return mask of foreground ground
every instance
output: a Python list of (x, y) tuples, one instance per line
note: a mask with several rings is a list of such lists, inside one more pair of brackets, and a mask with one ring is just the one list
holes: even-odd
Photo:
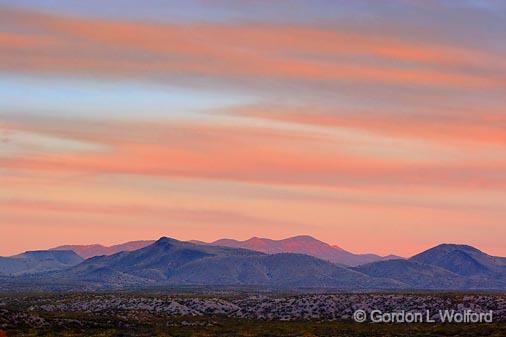
[[(379, 336), (413, 337), (444, 336), (506, 336), (506, 294), (331, 294), (295, 295), (207, 294), (146, 294), (138, 293), (8, 295), (0, 296), (0, 328), (9, 336), (228, 336), (337, 336), (341, 337), (354, 336), (374, 337)], [(377, 309), (384, 312), (403, 311), (413, 312), (430, 310), (437, 321), (437, 311), (443, 309), (459, 311), (487, 312), (491, 309), (494, 313), (494, 323), (417, 323), (413, 324), (357, 323), (353, 321), (353, 312), (358, 309), (369, 310)]]
[(202, 322), (207, 325), (207, 321), (195, 321), (196, 326), (187, 326), (167, 327), (163, 324), (144, 326), (137, 326), (133, 328), (76, 328), (45, 327), (41, 329), (7, 331), (8, 336), (126, 336), (226, 336), (232, 337), (273, 336), (304, 336), (353, 337), (357, 336), (366, 337), (379, 337), (394, 336), (399, 337), (458, 336), (467, 337), (489, 336), (502, 337), (506, 336), (506, 324), (481, 324), (459, 325), (454, 324), (436, 325), (419, 324), (415, 325), (371, 324), (363, 324), (347, 322), (296, 322), (233, 320), (213, 319), (212, 326), (201, 326)]

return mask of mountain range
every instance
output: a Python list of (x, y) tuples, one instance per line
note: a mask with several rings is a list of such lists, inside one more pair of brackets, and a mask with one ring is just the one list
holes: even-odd
[[(13, 276), (2, 278), (2, 285), (29, 284), (31, 288), (52, 289), (113, 289), (145, 287), (202, 286), (250, 286), (276, 288), (307, 288), (352, 290), (415, 289), (455, 290), (462, 289), (506, 289), (506, 259), (488, 255), (475, 248), (463, 245), (445, 244), (432, 248), (410, 258), (378, 261), (354, 267), (347, 267), (308, 255), (286, 252), (269, 254), (252, 250), (186, 242), (164, 237), (149, 245), (133, 251), (125, 251), (110, 255), (95, 256), (80, 262), (71, 258), (70, 266), (47, 269), (32, 266), (29, 273), (9, 273)], [(68, 251), (47, 251), (57, 256), (68, 255)]]
[(163, 286), (182, 286), (186, 285), (199, 286), (259, 286), (289, 288), (328, 288), (351, 289), (356, 288), (373, 289), (402, 287), (402, 284), (394, 280), (372, 277), (351, 269), (307, 255), (290, 253), (267, 254), (251, 250), (210, 245), (201, 245), (189, 242), (184, 242), (164, 237), (148, 246), (131, 252), (121, 252), (108, 256), (96, 256), (65, 270), (29, 275), (21, 279), (25, 282), (29, 279), (32, 284), (62, 284), (73, 285), (77, 287), (108, 288)]
[[(400, 258), (399, 256), (391, 255), (385, 257), (374, 254), (355, 254), (347, 251), (335, 245), (333, 246), (307, 235), (302, 235), (280, 240), (276, 240), (254, 237), (244, 241), (240, 241), (231, 239), (221, 239), (210, 243), (196, 240), (189, 241), (196, 244), (248, 249), (268, 254), (289, 253), (296, 253), (308, 255), (319, 258), (323, 260), (348, 266), (356, 266), (372, 262)], [(82, 257), (87, 258), (103, 255), (111, 255), (123, 251), (131, 251), (145, 247), (155, 242), (147, 240), (145, 241), (133, 241), (108, 247), (97, 244), (89, 245), (68, 245), (52, 248), (52, 250), (72, 250)]]

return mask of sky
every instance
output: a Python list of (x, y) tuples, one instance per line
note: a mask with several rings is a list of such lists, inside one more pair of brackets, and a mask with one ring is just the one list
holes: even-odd
[(32, 249), (44, 249), (63, 244), (109, 244), (167, 236), (182, 240), (246, 239), (255, 236), (277, 239), (306, 234), (356, 253), (369, 252), (409, 256), (440, 243), (463, 243), (473, 245), (490, 254), (506, 256), (506, 24), (505, 1), (452, 0), (331, 1), (193, 0), (175, 1), (91, 0), (0, 0), (0, 255), (9, 255)]

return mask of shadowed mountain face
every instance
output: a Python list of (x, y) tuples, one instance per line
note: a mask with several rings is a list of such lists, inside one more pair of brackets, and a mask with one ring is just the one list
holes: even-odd
[(281, 240), (273, 240), (265, 238), (261, 238), (255, 237), (244, 241), (240, 241), (229, 239), (223, 239), (212, 242), (210, 245), (249, 249), (269, 254), (286, 253), (296, 253), (310, 255), (331, 262), (351, 266), (355, 266), (372, 262), (391, 259), (400, 257), (394, 256), (383, 257), (373, 254), (354, 254), (344, 250), (337, 246), (332, 246), (324, 242), (318, 240), (310, 236), (298, 236)]
[(437, 289), (506, 289), (506, 258), (490, 256), (473, 247), (464, 245), (444, 244), (425, 251), (407, 260), (395, 260), (371, 263), (354, 269), (368, 275), (376, 277), (388, 277), (408, 285), (414, 288)]
[(20, 275), (29, 273), (33, 273), (65, 269), (78, 264), (84, 260), (72, 251), (51, 251), (41, 250), (39, 251), (28, 251), (24, 253), (10, 257), (0, 257), (0, 275)]
[(463, 278), (447, 270), (434, 266), (421, 264), (407, 260), (391, 260), (389, 261), (380, 261), (357, 267), (355, 270), (362, 272), (370, 276), (390, 278), (408, 285), (412, 288), (431, 289), (461, 289), (465, 282)]
[(124, 251), (133, 251), (150, 245), (156, 241), (153, 240), (145, 240), (141, 241), (133, 241), (111, 246), (104, 246), (99, 244), (85, 245), (67, 245), (56, 247), (49, 250), (71, 250), (80, 256), (85, 259), (96, 256), (107, 255), (112, 255)]
[(162, 238), (150, 246), (131, 252), (122, 252), (114, 255), (94, 257), (76, 266), (64, 271), (49, 273), (41, 276), (38, 280), (44, 282), (57, 281), (61, 283), (90, 283), (100, 287), (112, 287), (162, 285), (240, 285), (286, 287), (322, 287), (346, 289), (359, 288), (393, 288), (402, 287), (401, 283), (391, 280), (377, 279), (355, 271), (306, 255), (285, 253), (269, 255), (250, 250), (206, 245), (198, 245), (167, 238)]

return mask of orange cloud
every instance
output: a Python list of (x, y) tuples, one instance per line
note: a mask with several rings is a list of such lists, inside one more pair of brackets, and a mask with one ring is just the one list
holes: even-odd
[(206, 76), (210, 78), (252, 80), (295, 80), (316, 82), (408, 84), (428, 86), (462, 88), (501, 88), (506, 84), (503, 56), (480, 51), (434, 44), (406, 41), (389, 36), (365, 35), (360, 32), (345, 32), (338, 29), (329, 29), (289, 25), (249, 24), (160, 24), (138, 23), (57, 16), (28, 11), (3, 8), (0, 17), (3, 23), (14, 30), (23, 30), (23, 34), (0, 38), (1, 64), (4, 71), (31, 72), (110, 76), (125, 76), (156, 80), (170, 79), (174, 76)]
[(48, 37), (34, 36), (19, 34), (0, 32), (0, 48), (10, 49), (17, 50), (15, 49), (22, 50), (33, 49), (50, 47), (54, 40)]
[[(213, 209), (189, 208), (175, 208), (138, 204), (123, 204), (111, 205), (83, 203), (82, 201), (76, 202), (56, 202), (40, 200), (9, 200), (7, 201), (0, 201), (0, 210), (6, 214), (17, 214), (20, 212), (35, 213), (72, 213), (92, 215), (91, 214), (125, 217), (161, 217), (168, 219), (172, 222), (178, 222), (183, 221), (201, 223), (211, 223), (252, 225), (273, 222), (273, 220), (225, 210)], [(283, 222), (278, 220), (277, 224), (283, 224)]]
[[(357, 250), (391, 253), (390, 248), (405, 242), (399, 253), (407, 255), (442, 240), (483, 242), (503, 251), (506, 180), (506, 124), (503, 94), (506, 83), (506, 54), (478, 40), (468, 47), (455, 40), (435, 43), (429, 28), (410, 36), (391, 29), (373, 31), (373, 23), (358, 26), (249, 23), (153, 23), (55, 15), (0, 6), (0, 73), (122, 79), (190, 85), (193, 90), (205, 86), (246, 89), (251, 96), (261, 93), (262, 104), (238, 108), (214, 119), (207, 115), (204, 121), (150, 121), (139, 112), (136, 123), (107, 119), (51, 118), (49, 96), (41, 106), (29, 100), (6, 104), (44, 111), (38, 117), (18, 112), (0, 112), (0, 208), (2, 232), (0, 248), (8, 252), (35, 248), (44, 241), (47, 247), (71, 242), (77, 238), (83, 243), (105, 240), (111, 242), (168, 235), (190, 239), (215, 239), (225, 236), (245, 238), (256, 234), (277, 237), (309, 233)], [(83, 91), (81, 116), (95, 108)], [(20, 243), (18, 231), (33, 233)]]
[[(306, 134), (300, 131), (272, 130), (233, 125), (168, 124), (126, 123), (109, 124), (106, 130), (122, 130), (116, 135), (114, 131), (98, 133), (93, 125), (82, 121), (76, 124), (76, 138), (86, 142), (89, 133), (91, 140), (98, 141), (110, 150), (105, 151), (78, 153), (35, 153), (27, 155), (19, 154), (0, 158), (2, 167), (14, 170), (23, 170), (145, 175), (151, 176), (217, 179), (257, 183), (328, 186), (333, 187), (342, 186), (443, 185), (478, 188), (505, 188), (504, 169), (506, 165), (506, 158), (485, 158), (477, 163), (472, 156), (461, 158), (442, 160), (436, 157), (422, 161), (416, 160), (416, 156), (404, 157), (375, 156), (350, 151), (350, 139), (346, 142), (327, 136)], [(50, 123), (55, 130), (64, 130), (54, 120)], [(41, 125), (39, 132), (53, 132)], [(64, 135), (72, 138), (72, 130), (66, 130)], [(385, 150), (378, 147), (377, 152)]]
[(229, 113), (235, 115), (259, 118), (300, 124), (322, 126), (328, 128), (341, 128), (358, 130), (375, 133), (390, 137), (402, 137), (410, 139), (421, 139), (443, 143), (488, 143), (502, 146), (506, 144), (506, 109), (492, 109), (484, 107), (480, 109), (466, 108), (446, 110), (442, 109), (434, 109), (435, 111), (383, 111), (379, 109), (372, 111), (354, 111), (346, 110), (342, 111), (338, 108), (320, 108), (313, 106), (295, 107), (260, 105), (254, 105), (230, 109)]

